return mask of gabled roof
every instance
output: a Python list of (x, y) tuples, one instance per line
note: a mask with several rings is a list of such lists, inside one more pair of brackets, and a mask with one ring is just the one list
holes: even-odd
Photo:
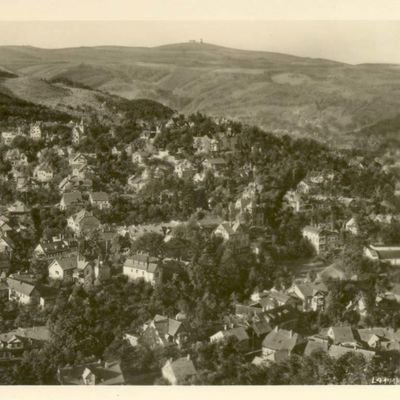
[(327, 352), (328, 350), (328, 343), (326, 342), (315, 341), (309, 340), (306, 345), (304, 352), (304, 356), (309, 356), (315, 351), (320, 351)]
[(68, 192), (63, 194), (62, 199), (66, 205), (70, 205), (76, 202), (78, 202), (82, 201), (82, 196), (80, 192), (78, 191), (74, 191), (72, 192)]
[(163, 316), (159, 315), (156, 315), (152, 321), (155, 327), (155, 328), (161, 337), (164, 337), (165, 335), (174, 336), (177, 334), (182, 325), (182, 322)]
[(342, 327), (331, 327), (333, 338), (335, 344), (342, 343), (347, 343), (356, 342), (356, 339), (353, 332), (352, 328), (348, 326), (344, 326)]
[(300, 340), (300, 336), (296, 333), (284, 329), (280, 329), (276, 327), (276, 328), (267, 335), (262, 342), (262, 346), (269, 349), (278, 351), (283, 350), (292, 351), (294, 347), (298, 344)]
[(61, 384), (68, 385), (80, 385), (84, 384), (83, 379), (83, 375), (85, 371), (92, 373), (96, 379), (95, 385), (122, 385), (125, 381), (119, 363), (114, 363), (108, 366), (100, 363), (88, 363), (70, 367), (60, 368), (58, 372), (58, 376)]
[(230, 337), (234, 337), (240, 342), (245, 341), (249, 339), (249, 337), (244, 327), (237, 327), (233, 328), (221, 331), (224, 337), (226, 338)]
[(145, 271), (152, 273), (156, 272), (158, 268), (158, 259), (149, 256), (144, 254), (137, 254), (128, 258), (127, 258), (124, 264), (124, 267), (133, 268), (139, 269)]
[(328, 291), (326, 287), (322, 282), (320, 283), (309, 283), (305, 282), (307, 283), (295, 284), (295, 285), (303, 296), (304, 296), (304, 298), (308, 297), (312, 297), (318, 293), (319, 292), (323, 292), (327, 293)]
[(72, 256), (68, 257), (56, 258), (50, 265), (57, 263), (61, 267), (63, 271), (74, 269), (78, 268), (77, 267), (77, 257), (75, 256)]
[(27, 296), (31, 296), (34, 291), (35, 291), (36, 287), (33, 283), (31, 283), (10, 277), (7, 280), (8, 287), (12, 290), (17, 291), (15, 292), (21, 293)]
[(109, 200), (109, 196), (107, 193), (103, 192), (93, 192), (89, 194), (89, 195), (92, 201), (97, 202), (104, 202)]
[(269, 333), (272, 329), (270, 325), (266, 322), (264, 321), (260, 321), (258, 322), (254, 322), (252, 325), (252, 327), (256, 335), (259, 336)]
[(352, 352), (363, 355), (367, 361), (374, 357), (375, 353), (376, 352), (362, 349), (355, 349), (353, 348), (336, 345), (331, 345), (328, 351), (328, 353), (331, 357), (335, 358), (339, 358), (345, 354)]
[(187, 378), (191, 376), (193, 376), (197, 374), (197, 370), (196, 370), (192, 361), (186, 357), (183, 357), (173, 361), (168, 360), (164, 367), (164, 368), (169, 364), (170, 367), (177, 381), (177, 382), (181, 382)]

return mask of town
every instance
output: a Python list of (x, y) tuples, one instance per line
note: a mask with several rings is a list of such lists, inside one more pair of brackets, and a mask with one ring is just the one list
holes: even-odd
[(334, 149), (310, 139), (279, 136), (224, 118), (212, 118), (199, 113), (184, 116), (156, 102), (136, 100), (126, 107), (109, 111), (117, 118), (100, 119), (97, 115), (51, 112), (21, 113), (1, 118), (0, 172), (0, 384), (120, 385), (146, 384), (365, 384), (382, 375), (390, 379), (400, 378), (400, 183), (395, 165), (369, 149)]

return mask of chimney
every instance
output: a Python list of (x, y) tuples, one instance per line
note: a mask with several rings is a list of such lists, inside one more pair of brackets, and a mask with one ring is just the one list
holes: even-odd
[(187, 354), (186, 359), (189, 360), (191, 359), (190, 354)]
[(278, 326), (275, 326), (274, 331), (276, 332), (280, 331), (279, 330)]
[(292, 338), (293, 336), (293, 332), (291, 329), (289, 332), (289, 337)]
[(227, 324), (224, 324), (224, 330), (227, 330), (228, 327)]

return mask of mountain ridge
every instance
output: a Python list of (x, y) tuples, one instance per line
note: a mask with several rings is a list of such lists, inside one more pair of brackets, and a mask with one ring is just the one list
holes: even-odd
[(17, 83), (24, 77), (48, 80), (65, 80), (106, 93), (130, 99), (146, 98), (160, 102), (173, 109), (186, 114), (199, 111), (216, 117), (224, 117), (259, 126), (275, 134), (305, 135), (324, 140), (340, 141), (346, 139), (346, 132), (358, 130), (382, 120), (393, 118), (397, 115), (400, 105), (400, 67), (394, 64), (368, 64), (352, 65), (329, 60), (309, 58), (279, 53), (234, 49), (207, 43), (177, 43), (151, 47), (101, 46), (55, 49), (43, 49), (27, 46), (0, 46), (0, 66), (20, 77), (15, 80), (7, 79), (6, 87), (22, 96), (27, 96)]

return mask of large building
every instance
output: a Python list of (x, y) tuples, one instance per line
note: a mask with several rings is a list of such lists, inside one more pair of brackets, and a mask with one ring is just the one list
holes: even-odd
[(370, 259), (378, 261), (386, 262), (394, 266), (400, 266), (400, 246), (395, 246), (373, 245), (369, 245), (364, 248), (364, 255)]
[(303, 237), (307, 239), (315, 250), (316, 254), (323, 254), (331, 250), (337, 249), (340, 244), (340, 240), (338, 232), (318, 227), (310, 226), (306, 226), (302, 232)]
[(133, 280), (142, 279), (147, 282), (153, 285), (156, 283), (160, 276), (161, 270), (159, 266), (158, 259), (150, 256), (146, 254), (136, 254), (136, 255), (129, 257), (125, 262), (123, 266), (123, 274), (127, 276), (129, 280)]

